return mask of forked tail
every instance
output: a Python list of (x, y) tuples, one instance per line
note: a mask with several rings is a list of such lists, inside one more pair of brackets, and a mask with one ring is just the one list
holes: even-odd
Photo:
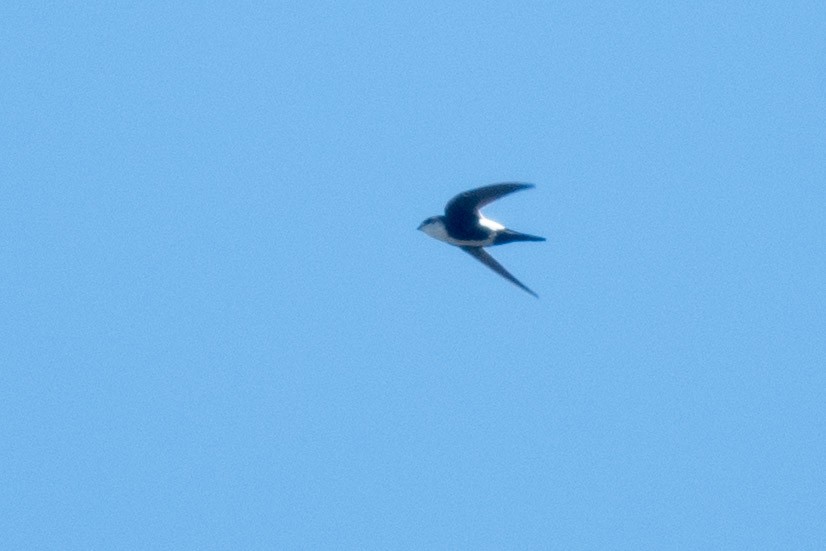
[(496, 236), (495, 242), (491, 245), (498, 245), (521, 241), (545, 241), (546, 239), (542, 237), (522, 233), (511, 230), (504, 230)]

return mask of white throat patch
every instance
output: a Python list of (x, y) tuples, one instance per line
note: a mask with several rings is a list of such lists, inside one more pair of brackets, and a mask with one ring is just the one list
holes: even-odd
[(449, 237), (446, 230), (444, 223), (442, 220), (437, 219), (422, 227), (422, 231), (431, 237), (443, 241), (449, 242)]

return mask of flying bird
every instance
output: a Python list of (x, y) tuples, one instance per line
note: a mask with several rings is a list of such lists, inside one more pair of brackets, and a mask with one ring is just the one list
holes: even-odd
[(429, 236), (460, 248), (515, 285), (537, 298), (538, 295), (518, 280), (483, 249), (487, 247), (520, 241), (545, 241), (545, 238), (521, 233), (506, 228), (502, 225), (483, 216), (480, 209), (486, 205), (510, 193), (535, 187), (531, 184), (519, 183), (498, 183), (466, 191), (452, 198), (445, 207), (445, 214), (427, 218), (417, 228)]

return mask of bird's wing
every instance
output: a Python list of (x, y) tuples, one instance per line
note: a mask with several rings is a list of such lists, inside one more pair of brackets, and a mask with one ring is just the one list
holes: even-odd
[(460, 248), (480, 261), (497, 273), (514, 284), (538, 299), (538, 295), (519, 281), (481, 247), (462, 247)]
[(531, 184), (521, 183), (498, 183), (463, 192), (452, 198), (447, 204), (445, 208), (445, 213), (448, 218), (455, 217), (460, 218), (469, 217), (476, 218), (479, 210), (486, 205), (508, 194), (518, 191), (535, 187)]

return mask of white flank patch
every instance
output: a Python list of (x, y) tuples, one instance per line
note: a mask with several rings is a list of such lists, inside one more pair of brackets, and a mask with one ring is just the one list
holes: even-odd
[(481, 217), (479, 221), (479, 224), (493, 231), (500, 231), (505, 229), (504, 226), (492, 220)]

